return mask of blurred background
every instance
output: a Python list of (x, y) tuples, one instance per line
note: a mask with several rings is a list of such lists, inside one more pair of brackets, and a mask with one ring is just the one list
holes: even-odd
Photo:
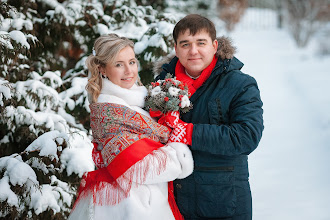
[(139, 72), (142, 82), (147, 86), (154, 78), (153, 67), (154, 63), (174, 53), (172, 30), (177, 21), (189, 13), (205, 15), (215, 23), (218, 36), (224, 35), (230, 37), (237, 48), (236, 57), (246, 65), (241, 70), (257, 79), (264, 104), (265, 131), (258, 148), (249, 157), (251, 186), (253, 198), (253, 219), (259, 220), (270, 219), (306, 219), (329, 220), (330, 188), (329, 162), (330, 124), (330, 76), (328, 68), (330, 63), (330, 0), (193, 0), (42, 0), (1, 0), (0, 5), (0, 213), (0, 219), (66, 219), (72, 207), (79, 182), (84, 172), (93, 170), (94, 166), (91, 157), (91, 132), (89, 124), (89, 103), (85, 89), (88, 73), (84, 62), (91, 53), (94, 41), (101, 34), (114, 33), (131, 38), (135, 43), (135, 52), (139, 61)]

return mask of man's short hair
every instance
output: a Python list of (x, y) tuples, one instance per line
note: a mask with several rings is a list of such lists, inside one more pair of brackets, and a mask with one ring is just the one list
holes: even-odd
[(191, 35), (193, 35), (193, 36), (197, 33), (204, 30), (209, 34), (213, 42), (216, 38), (216, 30), (214, 24), (214, 23), (207, 18), (197, 14), (190, 14), (181, 19), (175, 26), (173, 32), (173, 37), (176, 45), (179, 34), (183, 34), (186, 30), (189, 30)]

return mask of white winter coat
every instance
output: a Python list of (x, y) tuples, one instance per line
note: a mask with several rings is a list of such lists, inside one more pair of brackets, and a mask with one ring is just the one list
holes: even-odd
[[(147, 176), (146, 181), (140, 183), (132, 184), (129, 197), (125, 199), (118, 204), (112, 206), (108, 205), (101, 206), (93, 204), (91, 196), (81, 199), (71, 213), (68, 219), (75, 220), (130, 220), (170, 220), (174, 218), (168, 202), (168, 182), (178, 178), (181, 179), (186, 177), (192, 173), (193, 169), (193, 161), (191, 152), (187, 145), (180, 143), (169, 143), (159, 149), (167, 153), (166, 169), (158, 175), (154, 174), (158, 172), (151, 172)], [(107, 102), (124, 105), (135, 111), (150, 117), (149, 113), (143, 110), (144, 103), (144, 99), (147, 94), (146, 87), (134, 85), (129, 89), (125, 89), (118, 86), (105, 78), (103, 81), (103, 88), (98, 99), (99, 103)], [(147, 155), (143, 160), (147, 159), (154, 155)], [(157, 170), (157, 165), (153, 167)]]

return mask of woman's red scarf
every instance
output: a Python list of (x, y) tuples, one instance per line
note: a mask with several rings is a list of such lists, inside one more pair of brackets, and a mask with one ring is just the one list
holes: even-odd
[[(94, 171), (89, 172), (84, 175), (80, 185), (77, 199), (75, 203), (92, 192), (93, 199), (93, 203), (99, 205), (113, 205), (117, 204), (128, 197), (134, 178), (141, 184), (145, 181), (147, 173), (156, 171), (155, 176), (165, 170), (167, 157), (166, 153), (158, 149), (166, 143), (169, 137), (171, 130), (165, 126), (157, 123), (148, 117), (136, 112), (125, 106), (111, 103), (95, 103), (90, 105), (91, 112), (90, 117), (93, 136), (93, 142), (104, 148), (101, 151), (103, 161), (105, 166)], [(173, 214), (177, 220), (182, 218), (174, 200), (173, 192), (169, 190), (169, 201)], [(145, 157), (148, 155), (152, 155), (152, 157)]]
[(208, 79), (212, 72), (215, 66), (217, 61), (217, 58), (218, 57), (214, 56), (212, 61), (209, 66), (204, 69), (199, 77), (196, 79), (195, 80), (188, 76), (185, 71), (185, 67), (183, 66), (179, 60), (178, 61), (175, 68), (175, 73), (176, 79), (182, 82), (187, 85), (189, 90), (190, 96), (194, 94), (199, 87)]

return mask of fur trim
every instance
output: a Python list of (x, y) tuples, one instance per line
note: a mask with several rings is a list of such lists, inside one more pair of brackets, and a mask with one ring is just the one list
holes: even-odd
[(173, 148), (176, 152), (178, 159), (180, 162), (182, 170), (182, 173), (176, 178), (180, 179), (183, 179), (190, 175), (193, 171), (194, 167), (193, 158), (191, 151), (187, 145), (182, 143), (176, 142), (169, 142), (168, 145), (169, 146)]
[[(222, 36), (217, 38), (218, 44), (218, 48), (216, 54), (216, 56), (220, 57), (222, 60), (227, 59), (231, 59), (233, 58), (235, 53), (236, 53), (236, 47), (234, 47), (232, 41), (229, 37)], [(175, 54), (171, 54), (167, 56), (156, 62), (154, 62), (153, 67), (153, 72), (155, 75), (156, 77), (162, 70), (162, 65), (170, 62), (175, 56)]]
[[(105, 78), (104, 80), (103, 78), (103, 84), (102, 88), (101, 93), (98, 99), (98, 102), (109, 102), (114, 103), (118, 102), (118, 100), (108, 101), (104, 101), (108, 98), (105, 97), (111, 97), (108, 95), (114, 96), (123, 100), (129, 105), (132, 106), (137, 106), (141, 108), (143, 108), (145, 103), (145, 97), (147, 94), (147, 89), (143, 86), (137, 86), (135, 83), (130, 89), (126, 89), (119, 86), (113, 83), (109, 80)], [(117, 104), (121, 104), (123, 103), (119, 103)]]
[(232, 40), (228, 37), (226, 37), (222, 36), (222, 37), (217, 38), (218, 43), (218, 47), (216, 55), (222, 59), (222, 60), (227, 59), (231, 59), (233, 58), (236, 51), (236, 46), (235, 48), (232, 44)]

